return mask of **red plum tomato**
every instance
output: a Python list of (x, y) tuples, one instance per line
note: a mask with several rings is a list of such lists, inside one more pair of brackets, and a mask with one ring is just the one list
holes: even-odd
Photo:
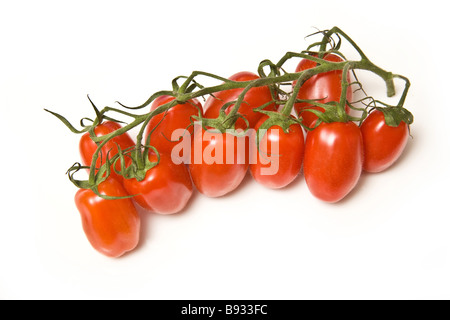
[[(109, 150), (109, 159), (118, 153), (118, 149), (116, 144), (118, 144), (122, 150), (132, 147), (136, 144), (126, 132), (108, 141), (102, 148), (98, 156), (96, 163), (96, 168), (98, 168), (106, 162), (106, 157)], [(83, 165), (90, 166), (92, 162), (92, 158), (97, 148), (97, 144), (91, 139), (89, 133), (82, 134), (79, 144), (79, 149)], [(109, 134), (121, 128), (119, 123), (111, 121), (106, 121), (95, 127), (94, 132), (99, 137)], [(113, 169), (113, 166), (111, 166), (110, 176), (120, 180), (122, 180), (122, 176), (118, 175)], [(120, 172), (121, 166), (120, 160), (116, 162), (116, 170)]]
[[(311, 100), (317, 100), (318, 103), (325, 103), (333, 101), (340, 102), (342, 86), (341, 84), (342, 78), (342, 70), (338, 70), (315, 75), (308, 79), (302, 86), (298, 94), (298, 99)], [(310, 128), (312, 124), (318, 117), (310, 111), (301, 112), (306, 109), (314, 109), (320, 111), (324, 111), (324, 109), (304, 102), (294, 104), (295, 111), (303, 118), (303, 123)], [(302, 59), (297, 66), (296, 72), (299, 72), (316, 67), (317, 63), (307, 59)], [(336, 55), (332, 54), (324, 55), (324, 60), (335, 62), (340, 62), (344, 60)], [(351, 102), (353, 94), (350, 86), (347, 91), (347, 100)], [(347, 105), (346, 109), (347, 114), (350, 110)], [(350, 75), (348, 72), (347, 79), (349, 79)]]
[[(192, 183), (187, 166), (184, 164), (174, 164), (169, 154), (160, 153), (160, 160), (158, 164), (146, 172), (145, 178), (141, 181), (134, 178), (124, 180), (124, 187), (130, 195), (134, 195), (133, 199), (144, 209), (161, 214), (172, 214), (177, 213), (184, 209), (191, 197), (193, 192), (193, 188)], [(149, 152), (149, 160), (152, 162), (157, 162), (157, 155), (153, 152)]]
[(205, 130), (200, 126), (196, 126), (191, 151), (191, 159), (189, 168), (193, 182), (199, 192), (209, 197), (219, 197), (229, 193), (237, 188), (245, 177), (248, 167), (247, 151), (248, 149), (247, 137), (244, 136), (238, 137), (230, 133), (222, 133), (217, 131)]
[[(140, 218), (134, 205), (130, 198), (111, 200), (107, 200), (102, 198), (89, 189), (79, 189), (76, 194), (75, 199), (76, 206), (80, 214), (83, 229), (91, 245), (99, 252), (109, 257), (119, 257), (135, 248), (139, 242), (140, 230)], [(128, 194), (118, 180), (112, 177), (109, 177), (97, 187), (100, 194), (104, 195), (120, 197), (128, 196)]]
[[(156, 148), (161, 153), (171, 154), (174, 148), (178, 145), (183, 146), (183, 144), (191, 145), (191, 136), (193, 133), (193, 126), (189, 126), (191, 125), (192, 116), (197, 116), (203, 113), (201, 104), (197, 99), (193, 99), (183, 104), (177, 104), (165, 112), (163, 112), (153, 117), (150, 121), (145, 132), (145, 138), (151, 133), (150, 141), (150, 145)], [(174, 97), (165, 95), (155, 99), (151, 106), (151, 111), (155, 110), (159, 107), (175, 99)], [(184, 162), (189, 159), (189, 155), (183, 153), (186, 148), (180, 147), (180, 153), (174, 154), (173, 156)]]
[[(263, 114), (253, 110), (273, 100), (270, 90), (266, 85), (262, 87), (255, 87), (250, 89), (246, 94), (244, 98), (244, 102), (240, 105), (238, 113), (245, 117), (248, 120), (250, 129), (254, 127)], [(244, 89), (231, 89), (215, 93), (214, 96), (209, 96), (204, 106), (205, 115), (204, 113), (205, 118), (217, 118), (223, 105), (229, 102), (237, 100), (239, 95), (241, 94)], [(259, 79), (259, 76), (250, 72), (244, 71), (235, 74), (228, 78), (230, 80), (242, 82)], [(243, 119), (238, 119), (235, 128), (246, 129), (246, 124)], [(274, 112), (277, 108), (276, 104), (271, 104), (263, 109)], [(232, 109), (234, 105), (234, 103), (225, 110), (227, 115)]]
[[(299, 174), (303, 162), (304, 150), (304, 136), (302, 128), (299, 124), (290, 124), (288, 132), (284, 132), (280, 126), (275, 125), (268, 128), (266, 132), (261, 132), (258, 134), (264, 134), (260, 141), (259, 150), (257, 149), (256, 138), (256, 134), (252, 135), (250, 143), (252, 146), (251, 150), (253, 157), (250, 163), (250, 170), (253, 177), (257, 182), (269, 188), (277, 189), (285, 187), (293, 181)], [(258, 131), (260, 127), (268, 117), (264, 116), (258, 122), (255, 128)]]
[(384, 114), (380, 111), (374, 109), (363, 122), (361, 126), (361, 132), (363, 137), (364, 147), (364, 155), (363, 170), (374, 173), (383, 171), (390, 167), (401, 155), (407, 143), (409, 134), (409, 129), (406, 123), (402, 121), (397, 127), (388, 126), (385, 122)]
[(322, 122), (319, 126), (307, 134), (305, 147), (304, 170), (304, 174), (307, 185), (311, 193), (316, 197), (326, 202), (337, 202), (344, 198), (356, 185), (358, 181), (362, 170), (363, 156), (363, 145), (362, 136), (359, 127), (352, 122), (340, 122), (326, 123)]

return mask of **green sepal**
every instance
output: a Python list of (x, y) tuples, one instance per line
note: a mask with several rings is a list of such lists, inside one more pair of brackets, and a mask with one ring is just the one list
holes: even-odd
[(97, 117), (97, 121), (93, 124), (96, 125), (101, 124), (103, 120), (103, 115), (98, 109), (90, 98), (88, 94), (87, 97), (93, 108)]
[(88, 180), (78, 180), (74, 178), (74, 174), (81, 170), (82, 169), (90, 169), (90, 167), (81, 165), (81, 163), (77, 162), (76, 162), (68, 169), (66, 173), (68, 176), (71, 182), (77, 187), (81, 189), (91, 189), (92, 185)]
[[(228, 132), (226, 133), (236, 132), (236, 134), (234, 135), (239, 136), (245, 134), (249, 127), (249, 123), (247, 119), (239, 113), (233, 114), (230, 111), (230, 114), (226, 114), (226, 109), (236, 103), (238, 101), (231, 101), (224, 104), (221, 108), (219, 112), (219, 116), (216, 118), (206, 118), (202, 117), (201, 113), (197, 116), (191, 116), (191, 124), (196, 124), (201, 123), (203, 129), (208, 131), (215, 130), (222, 133)], [(236, 131), (235, 124), (240, 117), (246, 123), (246, 127), (243, 131), (243, 133)], [(243, 101), (244, 104), (248, 102)]]
[(141, 109), (147, 106), (151, 103), (157, 98), (161, 96), (166, 95), (174, 96), (174, 92), (173, 91), (163, 90), (155, 93), (148, 98), (147, 101), (140, 105), (135, 107), (131, 107), (127, 106), (122, 103), (118, 101), (115, 102), (119, 104), (119, 105), (127, 109), (134, 110)]
[(300, 124), (298, 119), (291, 116), (285, 116), (284, 114), (274, 111), (259, 110), (261, 112), (269, 117), (261, 124), (256, 132), (256, 140), (257, 148), (258, 152), (262, 152), (259, 147), (262, 139), (267, 132), (267, 130), (274, 126), (279, 126), (286, 134), (289, 133), (289, 127), (293, 124)]
[(295, 101), (306, 102), (314, 106), (323, 108), (324, 111), (313, 109), (303, 109), (302, 112), (297, 116), (301, 117), (301, 113), (308, 111), (316, 115), (322, 123), (323, 122), (329, 123), (336, 122), (347, 122), (350, 120), (352, 120), (347, 113), (341, 111), (342, 109), (337, 102), (332, 101), (327, 103), (319, 103), (313, 100), (297, 100)]
[[(44, 112), (45, 111), (53, 115), (59, 119), (65, 125), (69, 128), (69, 130), (73, 132), (74, 133), (79, 134), (84, 133), (88, 131), (89, 127), (85, 127), (81, 130), (76, 129), (66, 118), (61, 115), (57, 113), (44, 108)], [(91, 120), (92, 122), (92, 120), (87, 118), (83, 118), (81, 121), (84, 119)]]
[[(58, 118), (68, 129), (74, 133), (79, 134), (84, 133), (91, 130), (91, 129), (99, 124), (105, 119), (120, 122), (112, 118), (103, 115), (95, 105), (88, 95), (87, 96), (87, 97), (92, 106), (94, 110), (96, 115), (96, 119), (94, 120), (91, 119), (87, 117), (83, 117), (80, 121), (80, 125), (84, 128), (81, 130), (76, 129), (65, 117), (57, 113), (44, 108), (44, 111), (48, 112)], [(85, 119), (93, 123), (90, 125), (85, 125), (84, 123)]]
[[(139, 181), (144, 180), (147, 172), (154, 167), (159, 164), (160, 160), (160, 155), (158, 151), (155, 147), (151, 146), (144, 146), (146, 151), (142, 152), (143, 153), (139, 152), (135, 149), (131, 148), (126, 149), (125, 152), (117, 144), (118, 151), (117, 158), (114, 162), (113, 169), (116, 173), (122, 175), (126, 179), (135, 179)], [(157, 157), (157, 161), (153, 162), (149, 160), (148, 153), (150, 149), (155, 153)], [(125, 156), (127, 156), (131, 159), (131, 163), (127, 168), (125, 165)], [(121, 168), (119, 172), (116, 168), (116, 161), (121, 160)], [(137, 161), (139, 156), (143, 161)]]
[(379, 110), (380, 111), (384, 114), (385, 120), (385, 121), (388, 126), (395, 127), (399, 126), (402, 121), (406, 123), (408, 126), (412, 124), (414, 120), (414, 117), (412, 113), (408, 110), (402, 107), (376, 107), (375, 109)]
[(78, 162), (71, 166), (66, 173), (69, 177), (70, 181), (78, 188), (83, 189), (89, 189), (95, 193), (98, 196), (106, 200), (110, 200), (125, 199), (134, 197), (136, 195), (131, 195), (119, 197), (106, 195), (102, 194), (98, 191), (98, 186), (108, 178), (110, 174), (110, 165), (111, 163), (107, 156), (105, 164), (101, 166), (98, 170), (98, 172), (94, 175), (94, 179), (91, 179), (91, 174), (89, 180), (79, 180), (74, 178), (74, 174), (83, 169), (92, 169), (91, 167), (82, 165)]

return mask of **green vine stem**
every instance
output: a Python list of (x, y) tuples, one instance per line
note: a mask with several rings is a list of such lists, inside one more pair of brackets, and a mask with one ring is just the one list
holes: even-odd
[[(234, 127), (236, 120), (241, 117), (238, 113), (240, 107), (245, 101), (245, 94), (253, 88), (268, 86), (271, 90), (273, 101), (269, 102), (284, 105), (279, 113), (268, 112), (259, 106), (258, 111), (269, 115), (268, 123), (280, 122), (282, 127), (287, 129), (292, 121), (291, 113), (296, 102), (303, 102), (297, 99), (298, 93), (302, 85), (313, 76), (323, 73), (340, 70), (346, 75), (348, 71), (363, 70), (369, 71), (380, 77), (385, 83), (388, 97), (395, 96), (395, 88), (394, 79), (401, 79), (405, 84), (402, 94), (396, 106), (388, 106), (380, 101), (368, 98), (370, 102), (366, 108), (384, 106), (388, 109), (394, 107), (396, 111), (387, 114), (395, 114), (397, 120), (389, 123), (395, 124), (400, 116), (406, 119), (408, 124), (412, 123), (412, 114), (403, 107), (411, 83), (406, 77), (388, 72), (371, 62), (355, 42), (338, 27), (318, 32), (323, 35), (322, 40), (311, 45), (306, 50), (299, 53), (293, 52), (287, 52), (276, 64), (268, 60), (263, 60), (258, 67), (259, 79), (241, 82), (232, 80), (203, 71), (194, 71), (188, 76), (179, 76), (172, 80), (172, 90), (164, 90), (154, 93), (141, 105), (134, 107), (130, 107), (118, 102), (123, 109), (108, 107), (98, 110), (92, 102), (96, 116), (95, 121), (84, 117), (80, 122), (82, 129), (78, 130), (64, 117), (54, 112), (44, 109), (60, 119), (73, 133), (83, 133), (89, 131), (92, 139), (97, 143), (98, 147), (93, 157), (90, 172), (89, 183), (76, 181), (73, 177), (73, 173), (79, 170), (78, 166), (72, 167), (69, 175), (72, 181), (79, 187), (88, 187), (95, 190), (104, 177), (110, 173), (106, 163), (100, 168), (95, 168), (95, 164), (102, 148), (108, 141), (140, 125), (135, 149), (127, 151), (132, 157), (135, 168), (135, 177), (140, 178), (155, 164), (148, 163), (148, 153), (152, 148), (150, 144), (150, 135), (143, 141), (145, 128), (153, 117), (159, 114), (164, 113), (177, 104), (187, 103), (191, 99), (205, 97), (221, 91), (233, 89), (243, 89), (236, 101), (231, 102), (227, 105), (235, 104), (227, 116), (224, 111), (225, 105), (217, 119), (202, 119), (200, 111), (197, 119), (202, 121), (204, 126), (212, 127), (223, 131)], [(317, 114), (321, 121), (362, 121), (367, 115), (365, 109), (360, 118), (349, 117), (345, 112), (345, 104), (353, 106), (354, 102), (346, 101), (346, 91), (351, 84), (346, 77), (342, 77), (342, 92), (340, 101), (327, 104), (322, 104), (315, 101), (306, 101), (310, 104), (323, 107), (325, 112), (309, 109), (307, 110)], [(100, 137), (95, 136), (94, 127), (106, 119), (112, 119), (110, 113), (117, 113), (131, 118), (133, 120), (114, 132)], [(336, 53), (343, 57), (339, 51), (344, 38), (359, 54), (360, 60), (344, 60), (340, 62), (332, 62), (324, 59), (325, 53)], [(287, 61), (294, 58), (308, 59), (316, 63), (315, 67), (304, 71), (291, 73), (285, 71), (283, 67)], [(150, 105), (154, 100), (163, 95), (169, 95), (176, 98), (150, 112), (142, 114), (132, 113)], [(200, 84), (198, 77), (206, 77), (223, 82), (217, 85), (206, 87)], [(280, 89), (281, 85), (295, 82), (292, 92), (287, 93)], [(121, 153), (109, 159), (108, 165), (124, 155)], [(93, 123), (89, 126), (84, 125), (83, 120), (89, 120)], [(282, 101), (279, 97), (279, 93), (288, 97)], [(266, 75), (265, 68), (269, 68), (270, 72)], [(128, 172), (127, 177), (134, 176)], [(315, 52), (311, 49), (319, 47)], [(327, 51), (327, 45), (332, 47)], [(184, 78), (181, 84), (177, 83)], [(96, 177), (101, 174), (101, 178)], [(305, 128), (311, 130), (314, 128)]]

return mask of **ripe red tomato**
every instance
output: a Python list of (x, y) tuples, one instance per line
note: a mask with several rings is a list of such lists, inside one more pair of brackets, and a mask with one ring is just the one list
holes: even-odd
[[(96, 250), (105, 255), (111, 257), (118, 257), (129, 251), (133, 250), (137, 245), (139, 241), (140, 229), (140, 218), (134, 205), (130, 198), (111, 200), (104, 199), (95, 194), (91, 189), (79, 189), (76, 194), (75, 198), (75, 202), (81, 216), (82, 224), (85, 233), (90, 243)], [(98, 186), (99, 193), (103, 195), (122, 197), (128, 195), (120, 182), (114, 178), (110, 177)]]
[(364, 147), (364, 155), (363, 170), (370, 172), (380, 172), (391, 166), (401, 155), (407, 143), (409, 132), (407, 124), (402, 121), (399, 126), (395, 127), (387, 126), (384, 115), (381, 111), (375, 110), (370, 113), (361, 126), (361, 132), (363, 137)]
[[(256, 134), (253, 134), (251, 138), (252, 151), (254, 156), (250, 163), (250, 170), (254, 179), (259, 183), (267, 187), (275, 189), (284, 187), (291, 183), (298, 175), (302, 166), (304, 151), (304, 138), (303, 131), (300, 124), (293, 124), (289, 126), (289, 132), (285, 133), (281, 127), (276, 125), (272, 126), (265, 132), (259, 132), (264, 135), (261, 140), (258, 153), (256, 142)], [(255, 130), (259, 130), (260, 127), (268, 117), (266, 115), (260, 119), (256, 125)]]
[[(271, 94), (269, 87), (256, 87), (249, 90), (244, 97), (244, 102), (240, 105), (238, 113), (243, 116), (248, 120), (250, 129), (254, 127), (263, 114), (252, 110), (263, 105), (273, 100)], [(205, 114), (204, 113), (205, 118), (218, 118), (220, 110), (222, 106), (229, 102), (237, 100), (239, 95), (245, 89), (231, 89), (215, 93), (208, 98), (204, 106)], [(228, 79), (235, 81), (241, 81), (239, 82), (254, 80), (260, 78), (256, 74), (244, 71), (233, 75)], [(243, 119), (238, 119), (235, 128), (246, 129), (246, 124)], [(263, 109), (265, 110), (274, 111), (277, 109), (276, 104), (272, 104)], [(234, 106), (234, 104), (225, 109), (226, 115), (230, 112)]]
[(340, 122), (326, 123), (322, 122), (319, 126), (307, 134), (305, 147), (304, 170), (305, 179), (311, 193), (316, 197), (327, 202), (337, 202), (346, 196), (356, 185), (358, 181), (362, 170), (363, 156), (363, 147), (362, 136), (359, 127), (352, 122)]
[[(300, 89), (298, 96), (298, 99), (312, 100), (320, 99), (316, 101), (320, 103), (325, 103), (333, 101), (339, 102), (341, 97), (342, 85), (341, 87), (342, 74), (341, 70), (318, 74), (313, 76), (304, 83)], [(302, 59), (297, 66), (296, 72), (302, 71), (316, 67), (317, 63), (307, 59)], [(311, 112), (305, 111), (300, 114), (303, 118), (303, 122), (306, 126), (311, 127), (311, 125), (317, 118), (317, 116)], [(325, 109), (306, 103), (296, 103), (294, 107), (298, 115), (303, 109), (313, 109), (321, 111)], [(343, 61), (339, 56), (332, 54), (324, 55), (324, 60), (335, 62), (339, 62)], [(351, 102), (353, 94), (350, 86), (347, 92), (347, 100)], [(350, 109), (346, 106), (347, 114)], [(347, 79), (349, 79), (350, 75), (348, 72)]]
[(204, 130), (201, 126), (196, 126), (192, 143), (191, 158), (189, 168), (193, 182), (197, 189), (203, 194), (209, 197), (219, 197), (229, 193), (239, 186), (246, 174), (248, 167), (247, 153), (248, 147), (246, 136), (238, 137), (229, 133), (221, 133), (217, 131)]
[[(154, 167), (148, 170), (143, 180), (139, 182), (136, 178), (124, 179), (124, 187), (130, 195), (135, 195), (133, 198), (140, 206), (147, 210), (162, 214), (171, 214), (179, 212), (186, 206), (192, 195), (193, 191), (192, 183), (187, 166), (184, 164), (174, 164), (169, 154), (160, 153), (160, 162)], [(155, 153), (149, 151), (149, 159), (152, 163), (157, 161), (157, 157)]]
[[(135, 144), (128, 133), (123, 133), (107, 142), (101, 150), (101, 155), (98, 156), (96, 163), (96, 167), (98, 168), (106, 162), (106, 157), (109, 150), (109, 159), (118, 153), (118, 149), (116, 144), (118, 144), (122, 150), (134, 146)], [(82, 134), (79, 144), (79, 149), (83, 165), (90, 166), (92, 161), (92, 158), (97, 148), (97, 144), (91, 139), (89, 133)], [(111, 121), (106, 121), (98, 125), (94, 130), (96, 136), (100, 137), (113, 132), (121, 128), (119, 123)], [(117, 179), (122, 180), (122, 176), (118, 175), (113, 169), (113, 166), (111, 166), (110, 176)], [(120, 160), (116, 162), (116, 168), (119, 172), (121, 168)]]
[[(195, 99), (183, 104), (178, 104), (166, 111), (153, 117), (146, 128), (145, 137), (149, 135), (152, 129), (155, 129), (151, 135), (150, 145), (154, 146), (159, 152), (168, 154), (170, 155), (175, 146), (184, 142), (184, 139), (190, 139), (186, 142), (189, 146), (191, 143), (190, 138), (193, 133), (193, 126), (189, 127), (185, 133), (184, 131), (191, 123), (191, 117), (194, 116), (199, 115), (199, 110), (202, 115), (202, 104), (196, 99)], [(151, 106), (151, 111), (157, 109), (158, 107), (175, 99), (174, 97), (165, 95), (155, 99)], [(173, 154), (184, 163), (189, 159), (189, 154), (183, 155)], [(173, 133), (178, 129), (179, 134)]]

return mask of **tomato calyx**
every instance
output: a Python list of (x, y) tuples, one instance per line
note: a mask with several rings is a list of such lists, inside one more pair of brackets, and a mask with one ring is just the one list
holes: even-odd
[[(70, 181), (77, 187), (81, 189), (89, 189), (102, 198), (109, 200), (131, 198), (137, 195), (131, 195), (118, 197), (114, 196), (110, 196), (99, 193), (98, 187), (102, 182), (106, 181), (111, 174), (111, 168), (118, 174), (126, 179), (135, 179), (139, 181), (144, 180), (147, 172), (160, 163), (160, 156), (156, 148), (149, 146), (144, 147), (144, 151), (142, 153), (137, 151), (135, 146), (122, 150), (117, 144), (118, 152), (119, 153), (110, 158), (108, 152), (106, 156), (105, 163), (98, 168), (92, 170), (91, 166), (83, 166), (81, 163), (77, 162), (70, 167), (66, 173), (69, 177)], [(89, 178), (86, 180), (81, 180), (75, 179), (74, 175), (82, 169), (90, 169)], [(156, 162), (150, 161), (148, 156), (149, 152), (153, 152), (157, 158)], [(120, 161), (120, 171), (116, 165), (117, 161)]]
[(414, 116), (413, 115), (410, 111), (405, 108), (396, 106), (397, 107), (393, 107), (389, 106), (387, 107), (375, 107), (371, 110), (377, 110), (382, 112), (384, 116), (386, 124), (389, 126), (393, 127), (397, 127), (399, 126), (401, 122), (405, 122), (408, 126), (412, 124), (414, 120)]
[[(87, 117), (83, 117), (80, 121), (80, 126), (81, 124), (82, 129), (80, 130), (76, 128), (63, 116), (59, 114), (45, 108), (43, 110), (51, 114), (57, 118), (72, 132), (78, 134), (82, 134), (88, 132), (95, 143), (101, 142), (101, 139), (97, 138), (94, 131), (95, 127), (103, 123), (104, 119), (105, 120), (111, 121), (124, 124), (124, 122), (106, 115), (105, 114), (106, 110), (111, 108), (106, 107), (104, 110), (100, 111), (96, 106), (88, 95), (87, 96), (88, 100), (93, 108), (96, 115), (96, 118), (93, 120)], [(91, 124), (85, 124), (85, 120), (91, 122)]]
[(107, 180), (110, 175), (111, 162), (108, 158), (108, 155), (104, 164), (98, 170), (96, 174), (93, 174), (91, 170), (91, 172), (88, 180), (79, 180), (74, 178), (75, 173), (83, 169), (89, 169), (92, 167), (84, 166), (78, 162), (74, 163), (67, 171), (66, 173), (73, 184), (80, 189), (89, 189), (93, 191), (96, 195), (106, 200), (114, 200), (131, 198), (135, 195), (121, 196), (111, 196), (104, 194), (100, 193), (98, 188), (100, 184)]
[[(116, 172), (118, 174), (122, 176), (126, 179), (135, 179), (138, 181), (144, 180), (147, 172), (148, 171), (159, 164), (160, 160), (160, 155), (158, 151), (155, 147), (151, 146), (144, 146), (144, 151), (140, 153), (138, 148), (123, 152), (120, 148), (120, 146), (118, 146), (119, 151), (118, 154), (119, 157), (114, 161), (120, 160), (121, 168), (120, 170), (116, 170), (115, 162), (113, 168)], [(157, 162), (150, 161), (149, 156), (149, 152), (153, 152), (157, 158)]]
[(268, 129), (274, 126), (278, 126), (281, 127), (284, 133), (289, 133), (290, 129), (289, 129), (292, 124), (301, 124), (300, 120), (291, 116), (287, 116), (280, 112), (270, 111), (259, 111), (269, 117), (261, 124), (256, 132), (256, 140), (258, 151), (260, 143)]
[(208, 130), (215, 129), (222, 133), (229, 132), (237, 132), (239, 128), (236, 128), (236, 121), (241, 118), (245, 123), (245, 128), (240, 128), (243, 134), (247, 131), (249, 127), (249, 123), (247, 119), (243, 116), (237, 113), (229, 114), (227, 115), (225, 111), (228, 107), (236, 103), (236, 101), (231, 101), (223, 105), (217, 118), (205, 118), (200, 115), (198, 116), (193, 116), (193, 124), (201, 124), (204, 130)]
[[(349, 121), (358, 121), (362, 120), (365, 116), (359, 117), (353, 117), (346, 113), (344, 108), (338, 103), (333, 101), (326, 103), (319, 103), (313, 100), (298, 100), (296, 101), (304, 102), (320, 108), (324, 109), (324, 111), (319, 110), (310, 108), (302, 110), (299, 116), (299, 120), (302, 127), (309, 131), (313, 130), (315, 128), (323, 122), (327, 123), (340, 122), (345, 123)], [(315, 122), (313, 127), (308, 127), (303, 123), (301, 114), (304, 112), (310, 112), (316, 115), (319, 118)]]

